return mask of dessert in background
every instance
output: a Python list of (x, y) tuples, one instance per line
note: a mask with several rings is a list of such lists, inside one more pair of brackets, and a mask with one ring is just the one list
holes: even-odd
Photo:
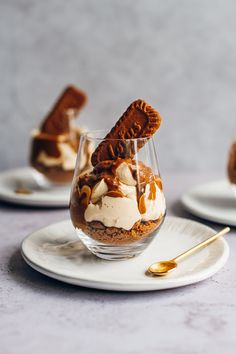
[(228, 164), (227, 168), (228, 172), (228, 176), (231, 183), (235, 188), (233, 189), (236, 189), (236, 138), (235, 138), (230, 148), (229, 156), (228, 160)]
[(74, 227), (93, 239), (103, 244), (110, 245), (128, 245), (150, 237), (161, 224), (164, 219), (166, 208), (161, 179), (158, 173), (154, 172), (152, 167), (139, 160), (139, 150), (145, 145), (161, 124), (161, 115), (143, 100), (136, 100), (129, 107), (113, 128), (100, 143), (92, 154), (91, 159), (93, 167), (90, 172), (79, 174), (76, 178), (76, 170), (72, 190), (70, 208), (71, 217)]
[[(73, 176), (76, 160), (77, 152), (80, 140), (82, 129), (75, 125), (75, 119), (78, 114), (85, 104), (87, 100), (86, 94), (74, 86), (68, 86), (63, 92), (52, 109), (43, 121), (39, 129), (35, 130), (32, 135), (31, 151), (30, 158), (30, 164), (51, 183), (62, 184), (71, 182)], [(87, 144), (87, 149), (79, 162), (81, 170), (85, 170), (89, 167), (90, 161), (90, 146)]]

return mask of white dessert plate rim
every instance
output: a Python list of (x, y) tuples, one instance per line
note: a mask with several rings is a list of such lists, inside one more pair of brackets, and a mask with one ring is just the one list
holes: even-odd
[[(58, 264), (55, 255), (45, 259), (42, 249), (37, 252), (31, 249), (43, 238), (45, 242), (45, 233), (48, 234), (48, 241), (56, 239), (57, 230), (66, 228), (71, 235), (71, 222), (67, 220), (55, 224), (52, 224), (33, 233), (26, 237), (22, 242), (21, 251), (23, 257), (27, 264), (39, 272), (54, 279), (75, 285), (105, 290), (120, 291), (146, 291), (170, 289), (195, 283), (206, 279), (214, 274), (224, 265), (228, 258), (229, 254), (229, 248), (227, 242), (223, 239), (219, 239), (209, 246), (208, 250), (210, 257), (209, 266), (203, 269), (199, 269), (191, 274), (184, 274), (177, 275), (177, 271), (166, 277), (148, 277), (143, 273), (149, 264), (156, 260), (156, 255), (152, 260), (145, 256), (146, 251), (141, 255), (130, 260), (124, 261), (106, 261), (95, 258), (97, 262), (88, 261), (79, 266), (86, 269), (87, 274), (82, 276), (79, 268), (76, 276), (70, 272), (71, 261), (67, 261), (63, 258), (65, 267), (62, 271), (57, 268)], [(124, 269), (123, 264), (130, 265), (134, 265), (131, 270), (127, 267), (127, 272), (132, 272), (135, 267), (134, 276), (136, 271), (136, 263), (142, 270), (142, 274), (137, 275), (142, 277), (138, 279), (112, 279), (109, 274), (109, 269), (113, 268)], [(175, 227), (176, 224), (184, 223), (187, 231), (188, 227), (201, 229), (206, 233), (210, 235), (214, 233), (213, 229), (200, 223), (191, 220), (175, 217), (167, 217), (164, 223), (168, 223), (168, 227)], [(98, 265), (106, 270), (102, 279), (91, 274), (91, 270), (94, 270)], [(148, 249), (150, 250), (154, 245), (150, 245)]]
[(224, 206), (220, 207), (217, 203), (217, 209), (216, 204), (212, 203), (209, 208), (203, 201), (199, 200), (199, 197), (203, 197), (206, 198), (211, 196), (209, 190), (211, 190), (211, 193), (215, 191), (215, 196), (222, 197), (222, 192), (231, 202), (235, 202), (235, 209), (232, 207), (231, 211), (236, 210), (236, 199), (233, 194), (233, 191), (231, 191), (231, 187), (227, 179), (221, 179), (197, 185), (182, 195), (180, 200), (182, 205), (187, 211), (196, 216), (211, 221), (232, 226), (236, 226), (236, 211), (233, 217), (229, 214)]
[(0, 172), (0, 200), (11, 203), (21, 205), (27, 206), (44, 207), (68, 207), (69, 204), (70, 186), (56, 189), (58, 190), (47, 189), (43, 189), (33, 190), (33, 194), (19, 194), (15, 193), (14, 188), (14, 181), (21, 180), (21, 178), (23, 182), (27, 179), (31, 183), (36, 183), (33, 177), (33, 169), (30, 167), (23, 167), (19, 168), (11, 169)]

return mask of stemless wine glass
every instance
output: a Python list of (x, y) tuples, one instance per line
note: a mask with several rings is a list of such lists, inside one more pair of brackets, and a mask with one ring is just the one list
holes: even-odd
[[(165, 200), (162, 187), (162, 182), (160, 177), (154, 140), (145, 138), (129, 139), (104, 139), (105, 131), (94, 131), (81, 136), (76, 165), (72, 186), (70, 204), (70, 213), (72, 222), (79, 238), (90, 251), (97, 256), (109, 260), (118, 260), (127, 259), (140, 254), (150, 243), (156, 235), (164, 219), (166, 210)], [(80, 170), (80, 161), (88, 141), (95, 151), (98, 145), (112, 150), (112, 154), (102, 155), (100, 161), (92, 160), (94, 166), (85, 172)]]
[[(77, 151), (80, 140), (80, 135), (82, 134), (82, 130), (76, 127), (68, 133), (55, 135), (44, 133), (42, 133), (38, 130), (34, 130), (32, 134), (30, 150), (30, 164), (33, 169), (33, 176), (38, 186), (43, 189), (63, 187), (67, 188), (71, 183), (73, 178), (77, 155)], [(90, 164), (90, 159), (91, 151), (89, 144), (84, 144), (84, 154), (80, 156), (80, 170), (86, 170)]]

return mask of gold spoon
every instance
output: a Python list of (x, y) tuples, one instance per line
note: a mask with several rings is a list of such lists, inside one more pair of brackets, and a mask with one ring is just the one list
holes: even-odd
[(230, 231), (230, 227), (227, 227), (222, 230), (204, 241), (200, 242), (200, 243), (181, 254), (174, 258), (170, 260), (162, 261), (153, 263), (148, 269), (147, 273), (150, 275), (159, 276), (163, 276), (174, 270), (177, 266), (177, 262), (182, 259), (198, 250), (212, 242), (221, 236), (222, 236)]

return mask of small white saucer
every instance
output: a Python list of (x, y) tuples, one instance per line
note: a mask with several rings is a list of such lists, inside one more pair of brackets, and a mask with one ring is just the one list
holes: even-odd
[[(34, 206), (47, 207), (68, 207), (69, 201), (70, 190), (69, 186), (63, 187), (43, 189), (38, 186), (34, 178), (33, 171), (30, 167), (21, 168), (5, 171), (0, 173), (0, 200), (1, 200), (17, 204)], [(19, 194), (15, 192), (19, 185), (27, 189), (33, 193), (30, 194)]]
[(82, 244), (75, 235), (75, 233), (70, 221), (65, 221), (51, 225), (35, 232), (28, 236), (22, 243), (22, 255), (26, 262), (34, 269), (52, 278), (69, 283), (82, 286), (100, 289), (122, 291), (143, 291), (158, 290), (178, 287), (198, 282), (211, 276), (219, 270), (225, 263), (229, 254), (229, 249), (225, 239), (220, 239), (211, 244), (197, 253), (180, 262), (177, 269), (172, 273), (165, 277), (150, 277), (145, 275), (146, 268), (155, 261), (170, 259), (210, 236), (214, 233), (214, 230), (200, 223), (185, 219), (174, 217), (166, 217), (161, 229), (157, 236), (145, 252), (139, 256), (135, 258), (123, 261), (108, 261), (100, 259), (91, 254)]
[(233, 192), (232, 188), (227, 180), (220, 180), (197, 186), (182, 196), (181, 201), (184, 207), (190, 212), (195, 215), (211, 221), (212, 221), (228, 225), (236, 226), (236, 198)]

